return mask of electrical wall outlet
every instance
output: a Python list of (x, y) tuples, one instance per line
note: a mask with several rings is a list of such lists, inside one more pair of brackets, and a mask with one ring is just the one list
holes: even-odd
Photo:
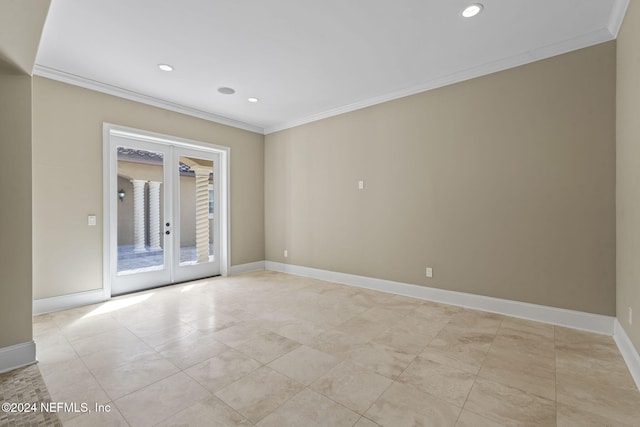
[(288, 257), (288, 250), (285, 249), (284, 252), (284, 256), (285, 258)]
[(363, 190), (364, 188), (364, 182), (363, 180), (359, 180), (358, 183), (358, 188), (359, 190)]
[(629, 325), (632, 325), (632, 308), (630, 307), (628, 307), (628, 321)]
[(426, 277), (430, 277), (429, 278), (433, 277), (433, 269), (431, 267), (427, 267), (426, 270)]
[(88, 219), (87, 222), (88, 226), (96, 226), (97, 222), (96, 217), (95, 215), (88, 215)]

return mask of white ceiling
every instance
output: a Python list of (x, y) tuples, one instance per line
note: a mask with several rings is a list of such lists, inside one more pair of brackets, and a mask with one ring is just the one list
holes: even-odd
[[(475, 0), (88, 0), (53, 0), (36, 60), (36, 74), (255, 131), (267, 133), (544, 58), (616, 38), (629, 0), (480, 0), (485, 10), (475, 18), (462, 18), (461, 10)], [(235, 88), (236, 95), (222, 95), (216, 91), (221, 85)], [(169, 63), (176, 69), (169, 73), (158, 70), (157, 64)], [(260, 103), (248, 103), (247, 97), (259, 97)]]

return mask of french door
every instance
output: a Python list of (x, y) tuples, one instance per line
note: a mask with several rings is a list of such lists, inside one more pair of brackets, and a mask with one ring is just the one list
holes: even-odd
[(108, 277), (110, 293), (108, 297), (164, 285), (218, 275), (221, 271), (222, 246), (221, 241), (221, 186), (222, 174), (221, 153), (208, 147), (111, 130), (105, 137), (105, 154), (109, 157), (105, 167), (105, 179), (108, 179), (107, 200), (108, 231), (104, 233), (108, 241), (108, 252), (105, 262), (105, 273)]

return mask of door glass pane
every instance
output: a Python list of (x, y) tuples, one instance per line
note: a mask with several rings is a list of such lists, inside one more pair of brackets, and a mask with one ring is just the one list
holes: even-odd
[(119, 275), (164, 269), (163, 182), (164, 157), (162, 153), (124, 147), (117, 147), (117, 196), (118, 200), (117, 219), (118, 229), (117, 233), (118, 253), (117, 271)]
[(213, 239), (214, 228), (213, 223), (213, 161), (193, 157), (179, 156), (178, 165), (180, 176), (179, 182), (180, 232), (180, 266), (210, 262), (214, 260)]

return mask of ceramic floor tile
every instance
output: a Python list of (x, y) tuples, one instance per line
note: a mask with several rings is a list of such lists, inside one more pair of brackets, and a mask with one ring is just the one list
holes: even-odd
[(87, 426), (96, 427), (128, 427), (129, 425), (112, 402), (108, 402), (101, 407), (106, 411), (108, 408), (108, 412), (96, 412), (94, 407), (90, 413), (83, 414), (64, 422), (64, 427), (83, 427)]
[(316, 349), (334, 356), (340, 359), (348, 357), (350, 351), (360, 348), (368, 342), (367, 338), (358, 335), (348, 334), (335, 330), (330, 330), (325, 333), (321, 334), (316, 341), (308, 344), (310, 346)]
[(555, 345), (553, 335), (551, 337), (536, 333), (535, 331), (527, 331), (509, 328), (501, 327), (496, 336), (491, 349), (499, 349), (517, 352), (528, 355), (534, 355), (538, 358), (544, 358), (553, 359), (555, 352)]
[(565, 328), (559, 327), (555, 327), (555, 341), (557, 350), (579, 355), (584, 355), (594, 358), (608, 359), (618, 356), (619, 352), (615, 343), (612, 337)]
[(171, 319), (169, 322), (164, 318), (162, 322), (156, 322), (152, 320), (129, 326), (127, 328), (146, 343), (152, 347), (156, 347), (196, 332), (196, 330), (179, 321)]
[(266, 364), (281, 356), (286, 354), (300, 346), (300, 343), (288, 339), (272, 332), (267, 332), (234, 347), (235, 349), (252, 358), (264, 364)]
[(262, 367), (216, 393), (216, 396), (248, 419), (253, 423), (256, 423), (268, 415), (289, 399), (302, 390), (305, 387), (267, 367)]
[(423, 301), (420, 305), (416, 307), (412, 313), (405, 319), (414, 319), (423, 324), (436, 324), (445, 325), (457, 314), (465, 310), (458, 307), (450, 306), (438, 303), (427, 301)]
[(210, 358), (229, 349), (228, 346), (216, 340), (209, 334), (198, 332), (182, 337), (168, 343), (156, 347), (155, 350), (179, 368), (185, 369)]
[(59, 362), (52, 364), (39, 366), (40, 371), (47, 386), (51, 392), (63, 391), (68, 388), (73, 387), (73, 384), (86, 379), (90, 380), (94, 378), (87, 367), (82, 363), (81, 359), (73, 359)]
[(366, 412), (365, 416), (380, 425), (386, 427), (409, 426), (454, 426), (461, 410), (455, 406), (438, 399), (409, 386), (396, 382), (388, 388), (382, 396), (374, 402), (370, 409)]
[(36, 338), (40, 336), (45, 336), (55, 334), (61, 334), (61, 330), (59, 328), (55, 323), (52, 316), (48, 314), (43, 315), (35, 316), (33, 318), (33, 337)]
[(66, 310), (52, 313), (49, 314), (54, 322), (58, 327), (63, 328), (70, 326), (79, 322), (95, 313), (97, 309), (102, 305), (100, 304), (94, 304), (92, 305), (84, 306)]
[(180, 372), (119, 399), (114, 402), (125, 419), (132, 427), (145, 426), (151, 426), (191, 406), (199, 401), (211, 398), (211, 394), (195, 381), (183, 373)]
[(471, 412), (467, 410), (463, 410), (459, 417), (455, 427), (503, 427), (503, 425), (499, 423), (489, 420)]
[(339, 360), (333, 356), (303, 345), (286, 354), (270, 363), (268, 366), (277, 371), (291, 378), (304, 385), (309, 385), (339, 363)]
[(411, 333), (421, 335), (427, 338), (432, 339), (438, 335), (446, 326), (448, 324), (448, 320), (444, 320), (434, 321), (420, 317), (408, 315), (397, 322), (392, 326), (396, 329)]
[(360, 314), (359, 317), (367, 320), (384, 324), (388, 327), (394, 326), (398, 322), (404, 319), (408, 315), (405, 313), (399, 313), (389, 308), (382, 308), (374, 305), (366, 311)]
[(93, 371), (94, 376), (111, 399), (115, 400), (130, 393), (177, 373), (180, 370), (174, 365), (160, 355), (156, 354), (148, 357), (141, 358), (129, 363), (121, 365), (115, 368), (110, 368)]
[(447, 326), (430, 342), (420, 355), (422, 357), (444, 364), (474, 373), (478, 372), (493, 342), (495, 335), (491, 334), (468, 331), (455, 327), (451, 327)]
[(368, 343), (368, 344), (350, 351), (348, 357), (352, 361), (357, 364), (389, 378), (394, 379), (402, 373), (406, 368), (416, 357), (414, 354), (407, 354), (390, 347), (374, 343)]
[(376, 423), (364, 417), (361, 417), (356, 423), (353, 427), (379, 427), (379, 424)]
[(612, 388), (625, 389), (635, 391), (637, 387), (621, 355), (605, 359), (598, 358), (594, 358), (584, 354), (577, 354), (569, 351), (559, 350), (556, 353), (556, 370), (562, 376), (581, 376), (589, 380), (593, 383), (597, 383), (601, 386)]
[(507, 329), (520, 331), (538, 335), (547, 338), (554, 339), (554, 325), (528, 320), (505, 316), (501, 325), (501, 329)]
[(462, 328), (466, 331), (489, 334), (496, 334), (505, 316), (496, 314), (470, 310), (464, 310), (452, 316), (448, 323), (448, 326)]
[(61, 328), (62, 334), (68, 338), (70, 342), (80, 339), (96, 335), (96, 334), (113, 330), (121, 327), (121, 324), (109, 315), (105, 314), (93, 317), (81, 318)]
[(235, 347), (245, 342), (247, 342), (268, 332), (268, 331), (254, 324), (247, 322), (242, 322), (215, 332), (211, 336), (217, 340), (222, 342), (231, 347)]
[[(62, 413), (61, 418), (67, 425), (148, 425), (161, 422), (165, 425), (272, 425), (321, 425), (353, 425), (360, 427), (415, 425), (449, 425), (487, 427), (508, 425), (633, 426), (640, 417), (640, 393), (612, 337), (432, 302), (269, 271), (260, 271), (236, 276), (202, 280), (118, 297), (104, 303), (34, 317), (34, 333), (40, 370), (54, 401), (100, 403), (129, 392), (112, 403), (114, 415)], [(212, 393), (219, 393), (226, 403)]]
[(505, 426), (528, 425), (554, 426), (556, 422), (555, 402), (508, 386), (482, 379), (478, 379), (474, 384), (464, 408), (485, 418)]
[(539, 357), (534, 354), (525, 354), (492, 348), (486, 358), (478, 375), (479, 377), (504, 384), (552, 400), (556, 400), (556, 379), (555, 358)]
[(393, 348), (401, 352), (409, 354), (416, 355), (423, 351), (432, 338), (422, 335), (410, 332), (400, 328), (394, 327), (385, 331), (371, 340), (371, 342)]
[(369, 320), (359, 316), (350, 319), (336, 327), (335, 330), (348, 334), (361, 336), (368, 341), (384, 332), (388, 327), (385, 323)]
[(199, 401), (156, 425), (158, 427), (183, 426), (196, 427), (200, 426), (205, 427), (249, 427), (253, 425), (245, 418), (216, 397), (213, 397), (208, 399)]
[(257, 424), (258, 427), (271, 427), (294, 426), (317, 427), (352, 427), (361, 416), (323, 396), (311, 390), (305, 389), (289, 400)]
[(192, 328), (201, 332), (213, 332), (221, 330), (234, 325), (241, 321), (231, 316), (220, 313), (201, 318), (187, 323), (188, 326)]
[[(67, 371), (67, 379), (58, 383), (47, 382), (47, 377), (43, 376), (51, 397), (52, 402), (57, 402), (74, 403), (78, 405), (85, 403), (92, 407), (96, 404), (103, 404), (108, 403), (110, 399), (92, 375), (87, 371), (81, 375), (77, 375), (72, 371)], [(73, 412), (63, 412), (58, 412), (59, 418), (64, 422), (79, 415)], [(83, 365), (78, 368), (87, 369)]]
[(279, 326), (271, 330), (274, 332), (291, 340), (308, 345), (317, 342), (319, 336), (327, 332), (327, 330), (313, 323), (300, 320), (282, 322)]
[(108, 349), (104, 349), (98, 352), (92, 352), (80, 358), (91, 371), (114, 369), (122, 365), (133, 362), (139, 359), (150, 357), (156, 354), (155, 350), (142, 341), (137, 339), (126, 345), (118, 345)]
[(621, 423), (621, 422), (603, 417), (595, 413), (585, 411), (561, 404), (557, 404), (557, 427), (605, 427), (631, 427), (632, 424)]
[(348, 361), (344, 361), (321, 377), (316, 382), (311, 385), (311, 388), (339, 403), (363, 415), (370, 406), (392, 383), (390, 379), (358, 366)]
[(459, 407), (463, 406), (474, 382), (476, 377), (474, 374), (422, 358), (416, 358), (397, 380), (400, 383), (406, 384), (446, 401)]
[(36, 358), (40, 364), (41, 369), (44, 366), (61, 362), (78, 359), (78, 354), (63, 335), (55, 333), (57, 334), (44, 335), (34, 338), (36, 345)]
[(640, 393), (639, 389), (620, 388), (606, 380), (602, 381), (597, 377), (581, 374), (570, 373), (559, 371), (557, 375), (557, 402), (578, 409), (598, 414), (603, 417), (612, 419), (622, 423), (635, 424), (640, 418)]
[(119, 327), (119, 328), (80, 339), (71, 342), (72, 346), (80, 356), (85, 356), (94, 353), (98, 353), (116, 348), (121, 349), (125, 349), (142, 342), (139, 338), (134, 335), (131, 331), (123, 327)]
[(260, 367), (260, 363), (232, 349), (221, 353), (205, 361), (186, 369), (184, 372), (197, 381), (211, 392), (215, 392), (242, 378)]

